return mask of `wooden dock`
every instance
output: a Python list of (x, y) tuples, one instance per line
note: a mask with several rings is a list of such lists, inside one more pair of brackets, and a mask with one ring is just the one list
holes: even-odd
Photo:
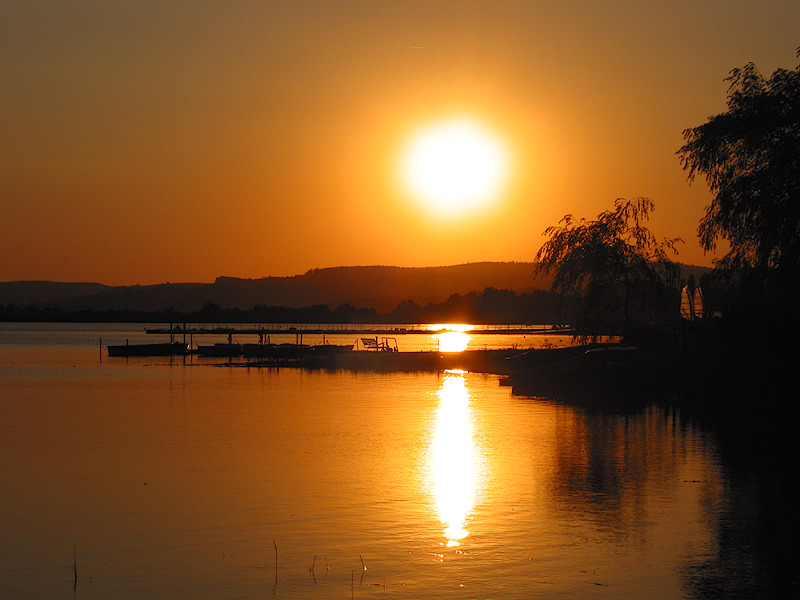
[(470, 350), (448, 353), (431, 351), (391, 352), (354, 351), (321, 357), (310, 357), (299, 359), (276, 359), (272, 358), (260, 359), (231, 360), (209, 363), (208, 364), (220, 367), (267, 368), (295, 368), (384, 372), (413, 372), (455, 370), (462, 370), (477, 373), (506, 374), (510, 373), (510, 363), (507, 358), (521, 354), (525, 350)]

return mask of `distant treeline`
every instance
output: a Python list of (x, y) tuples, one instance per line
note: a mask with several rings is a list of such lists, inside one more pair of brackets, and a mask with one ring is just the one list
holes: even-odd
[(212, 302), (207, 302), (199, 311), (184, 312), (168, 307), (158, 311), (126, 310), (66, 310), (56, 307), (17, 306), (12, 304), (0, 305), (0, 322), (104, 322), (161, 323), (172, 322), (205, 323), (420, 323), (456, 322), (493, 324), (556, 323), (570, 322), (573, 316), (569, 305), (561, 295), (549, 291), (539, 290), (518, 294), (510, 290), (487, 288), (482, 293), (453, 294), (445, 302), (423, 306), (409, 300), (402, 302), (392, 312), (380, 313), (375, 308), (358, 308), (350, 304), (343, 304), (332, 310), (329, 306), (322, 304), (298, 308), (258, 305), (250, 309), (229, 308), (225, 309)]

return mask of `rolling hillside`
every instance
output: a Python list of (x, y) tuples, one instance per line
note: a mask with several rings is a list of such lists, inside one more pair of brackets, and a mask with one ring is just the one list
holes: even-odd
[[(385, 266), (336, 267), (310, 270), (302, 275), (253, 279), (220, 277), (213, 283), (172, 283), (144, 286), (108, 286), (90, 283), (14, 282), (0, 283), (0, 305), (55, 307), (65, 310), (160, 310), (166, 308), (189, 312), (198, 310), (205, 304), (211, 302), (223, 308), (249, 309), (256, 305), (281, 306), (295, 308), (323, 304), (333, 309), (347, 302), (358, 308), (373, 308), (382, 313), (389, 312), (404, 300), (411, 300), (420, 305), (442, 302), (453, 294), (466, 294), (472, 291), (481, 292), (488, 287), (511, 290), (518, 293), (550, 287), (550, 278), (533, 276), (535, 264), (527, 262), (484, 262), (440, 267), (406, 268)], [(683, 266), (683, 278), (692, 272), (697, 280), (707, 269), (697, 267)]]

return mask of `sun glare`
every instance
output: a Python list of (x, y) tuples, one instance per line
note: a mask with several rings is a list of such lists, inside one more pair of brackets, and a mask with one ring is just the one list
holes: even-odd
[(476, 121), (465, 117), (457, 117), (440, 121), (422, 128), (412, 134), (401, 152), (399, 175), (400, 182), (406, 192), (432, 212), (441, 216), (457, 216), (486, 206), (499, 197), (502, 192), (509, 169), (509, 156), (505, 144), (494, 134)]
[(434, 335), (437, 339), (439, 351), (444, 352), (461, 352), (467, 349), (470, 340), (470, 336), (467, 333), (455, 331), (446, 331)]
[(466, 350), (470, 341), (470, 337), (466, 332), (474, 328), (474, 325), (466, 324), (429, 324), (427, 327), (429, 331), (434, 332), (433, 336), (437, 341), (438, 350), (441, 352), (461, 352)]

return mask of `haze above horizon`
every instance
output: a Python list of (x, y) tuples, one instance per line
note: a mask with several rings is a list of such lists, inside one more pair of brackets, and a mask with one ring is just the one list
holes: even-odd
[[(685, 239), (677, 262), (708, 267), (714, 257), (701, 251), (695, 231), (710, 195), (702, 179), (689, 186), (676, 154), (684, 131), (725, 110), (728, 71), (752, 61), (764, 75), (795, 65), (800, 4), (795, 2), (611, 3), (372, 2), (368, 3), (261, 2), (167, 4), (73, 2), (0, 4), (0, 70), (3, 110), (0, 132), (0, 280), (92, 281), (110, 286), (212, 280), (219, 275), (246, 278), (293, 275), (336, 265), (390, 265), (420, 267), (490, 261), (530, 262), (544, 240), (541, 233), (567, 213), (591, 219), (621, 197), (648, 196), (657, 207), (649, 226), (659, 236)], [(439, 193), (428, 207), (409, 197), (396, 176), (402, 148), (419, 129), (457, 118), (468, 118), (509, 154), (508, 171), (474, 210), (442, 209), (441, 179), (425, 184)], [(479, 158), (488, 147), (464, 148), (444, 142), (445, 159), (457, 149)]]

